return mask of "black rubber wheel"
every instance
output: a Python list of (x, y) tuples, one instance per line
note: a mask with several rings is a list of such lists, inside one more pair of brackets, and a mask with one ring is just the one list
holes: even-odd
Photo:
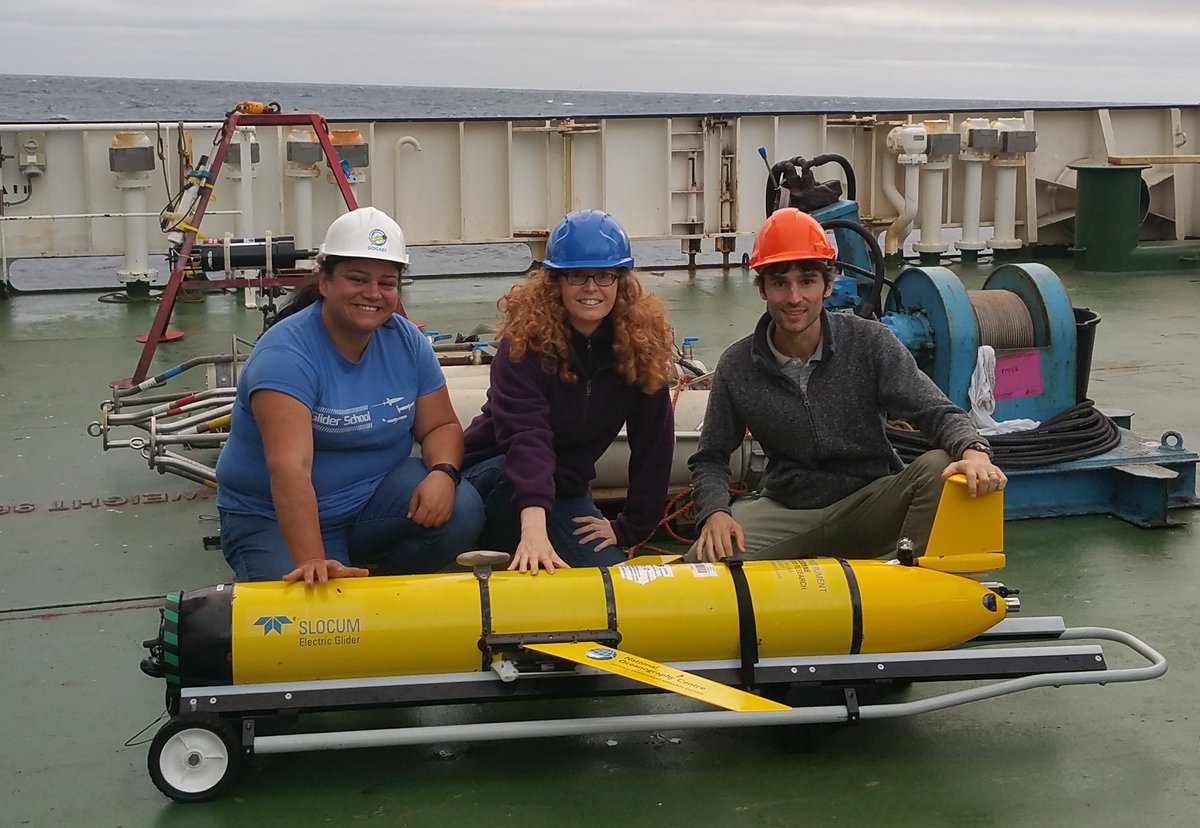
[(239, 733), (233, 724), (218, 717), (198, 714), (185, 714), (170, 720), (159, 729), (150, 745), (147, 761), (149, 774), (156, 787), (165, 795), (178, 802), (199, 802), (217, 797), (228, 787), (237, 774), (242, 759)]
[[(784, 752), (798, 754), (812, 754), (821, 752), (837, 733), (848, 725), (844, 722), (819, 722), (815, 723), (784, 725), (774, 729), (778, 745)], [(760, 692), (765, 697), (795, 708), (800, 707), (841, 704), (844, 699), (840, 688), (815, 685), (782, 683), (763, 687)]]

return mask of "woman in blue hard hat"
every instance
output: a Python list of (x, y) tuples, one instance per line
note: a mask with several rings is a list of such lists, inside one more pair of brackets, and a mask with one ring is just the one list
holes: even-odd
[[(598, 209), (570, 212), (551, 230), (543, 265), (499, 299), (501, 339), (491, 366), (487, 399), (479, 416), (467, 427), (464, 477), (477, 488), (485, 503), (486, 524), (477, 546), (515, 553), (510, 568), (534, 573), (564, 567), (614, 564), (626, 559), (626, 549), (648, 538), (662, 517), (673, 454), (674, 420), (668, 385), (673, 338), (660, 300), (645, 292), (636, 274), (628, 236), (612, 216)], [(625, 426), (630, 450), (628, 495), (621, 513), (611, 521), (602, 515), (589, 493), (596, 463)]]
[[(239, 375), (230, 434), (216, 465), (222, 549), (238, 580), (302, 580), (307, 583), (370, 573), (360, 564), (372, 564), (379, 575), (433, 572), (448, 564), (475, 539), (483, 523), (482, 503), (472, 486), (459, 486), (463, 447), (461, 427), (453, 409), (441, 370), (429, 342), (411, 322), (398, 314), (399, 280), (409, 260), (401, 228), (383, 212), (367, 206), (343, 215), (330, 225), (319, 255), (320, 269), (313, 282), (300, 290), (279, 321), (263, 334)], [(414, 438), (421, 445), (421, 458), (411, 457)]]

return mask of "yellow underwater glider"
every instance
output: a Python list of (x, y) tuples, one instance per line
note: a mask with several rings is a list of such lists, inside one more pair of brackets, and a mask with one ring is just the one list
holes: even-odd
[[(1020, 606), (1015, 594), (1000, 584), (962, 575), (1004, 567), (1002, 494), (970, 498), (961, 475), (945, 487), (926, 554), (915, 558), (903, 540), (893, 561), (828, 558), (704, 563), (638, 558), (614, 567), (569, 569), (540, 577), (493, 569), (508, 564), (507, 554), (481, 551), (459, 557), (471, 571), (429, 575), (345, 579), (314, 586), (277, 582), (228, 584), (169, 595), (142, 671), (166, 680), (169, 720), (153, 738), (148, 759), (150, 775), (161, 792), (181, 802), (217, 796), (233, 780), (241, 757), (253, 753), (648, 730), (835, 722), (924, 712), (1037, 686), (1143, 680), (1165, 673), (1165, 659), (1138, 639), (1115, 630), (1069, 630), (1059, 618), (1005, 619)], [(694, 712), (256, 736), (256, 721), (275, 714), (337, 709), (626, 694), (669, 691), (723, 709)], [(855, 689), (869, 683), (989, 679), (990, 684), (910, 702), (859, 706)], [(1129, 646), (1151, 663), (1138, 669), (1108, 670), (1099, 645), (1043, 645), (1076, 638), (1108, 639)], [(832, 686), (844, 690), (844, 705), (793, 708), (780, 702), (795, 687)], [(1013, 647), (1014, 640), (1043, 646)]]

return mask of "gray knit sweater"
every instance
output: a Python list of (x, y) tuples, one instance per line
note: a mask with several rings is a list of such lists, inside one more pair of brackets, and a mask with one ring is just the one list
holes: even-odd
[(810, 377), (806, 391), (783, 373), (765, 342), (771, 317), (764, 313), (753, 334), (731, 345), (719, 359), (696, 452), (690, 460), (697, 523), (702, 523), (713, 511), (729, 511), (730, 457), (748, 430), (765, 452), (768, 462), (763, 488), (765, 494), (789, 508), (824, 508), (876, 479), (902, 470), (902, 463), (885, 436), (886, 419), (903, 419), (915, 425), (933, 444), (958, 459), (967, 446), (981, 438), (965, 413), (951, 402), (925, 373), (920, 371), (912, 355), (885, 325), (851, 315), (822, 312), (821, 321), (824, 353)]

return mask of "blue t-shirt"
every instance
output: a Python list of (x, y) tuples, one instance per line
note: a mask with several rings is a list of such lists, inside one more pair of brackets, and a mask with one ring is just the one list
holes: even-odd
[(261, 434), (250, 406), (250, 395), (257, 390), (277, 390), (302, 402), (312, 413), (313, 464), (312, 477), (322, 526), (345, 523), (362, 509), (383, 476), (412, 453), (412, 428), (416, 399), (443, 386), (446, 382), (430, 344), (411, 321), (397, 315), (375, 330), (359, 362), (349, 361), (332, 345), (321, 318), (319, 301), (274, 325), (262, 335), (239, 375), (229, 437), (217, 463), (218, 507), (227, 512), (275, 517)]

